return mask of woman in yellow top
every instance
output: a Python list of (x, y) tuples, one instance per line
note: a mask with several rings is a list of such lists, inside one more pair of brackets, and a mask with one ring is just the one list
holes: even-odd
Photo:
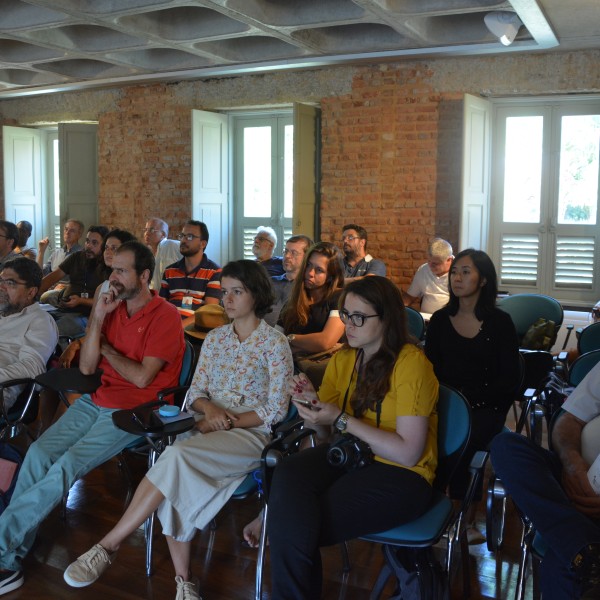
[(336, 354), (329, 363), (318, 395), (303, 374), (293, 377), (291, 396), (308, 427), (317, 429), (320, 438), (335, 433), (346, 445), (322, 444), (287, 458), (275, 469), (269, 502), (268, 531), (271, 547), (272, 597), (279, 599), (320, 598), (322, 575), (319, 548), (396, 526), (420, 516), (428, 507), (437, 461), (437, 413), (438, 383), (430, 363), (421, 350), (410, 342), (401, 294), (396, 286), (384, 277), (372, 276), (353, 282), (346, 287), (340, 300), (340, 316), (346, 328), (347, 347)]

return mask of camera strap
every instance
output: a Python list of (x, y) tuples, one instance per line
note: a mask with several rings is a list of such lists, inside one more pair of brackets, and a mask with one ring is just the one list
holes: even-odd
[[(355, 371), (357, 374), (357, 380), (356, 385), (358, 385), (358, 381), (360, 374), (360, 370), (362, 366), (364, 355), (363, 349), (359, 349), (357, 353), (353, 368), (351, 374), (350, 380), (347, 387), (344, 397), (343, 403), (341, 411), (342, 413), (346, 412), (346, 408), (350, 389)], [(376, 402), (376, 425), (378, 429), (380, 425), (381, 413), (381, 401)]]

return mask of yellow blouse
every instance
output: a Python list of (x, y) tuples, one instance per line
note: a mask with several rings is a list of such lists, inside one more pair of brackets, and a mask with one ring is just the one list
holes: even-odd
[[(407, 467), (377, 456), (375, 460), (415, 471), (432, 484), (437, 466), (437, 432), (438, 416), (436, 411), (439, 389), (439, 385), (431, 364), (420, 349), (411, 344), (406, 344), (402, 349), (392, 372), (390, 388), (381, 405), (380, 429), (396, 432), (396, 416), (429, 416), (429, 425), (426, 443), (422, 456), (414, 467)], [(357, 376), (353, 373), (357, 353), (356, 349), (344, 349), (335, 354), (329, 362), (318, 394), (321, 402), (336, 403), (341, 409), (348, 389), (348, 400), (345, 412), (353, 414), (350, 400), (356, 386)], [(368, 410), (360, 419), (376, 428), (376, 412)]]

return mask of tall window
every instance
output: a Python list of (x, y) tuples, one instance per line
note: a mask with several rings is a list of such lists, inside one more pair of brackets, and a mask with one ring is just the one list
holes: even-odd
[(573, 100), (501, 105), (496, 108), (494, 155), (492, 183), (491, 231), (494, 257), (499, 270), (501, 288), (515, 292), (526, 291), (548, 294), (565, 301), (587, 303), (596, 301), (600, 295), (599, 263), (596, 258), (600, 229), (598, 221), (600, 145), (600, 102), (574, 102)]
[(260, 225), (272, 227), (277, 232), (278, 243), (274, 253), (281, 255), (284, 242), (292, 233), (293, 197), (293, 122), (291, 112), (277, 114), (238, 116), (234, 118), (234, 214), (236, 238), (236, 255), (246, 258), (254, 258), (251, 250), (256, 229)]

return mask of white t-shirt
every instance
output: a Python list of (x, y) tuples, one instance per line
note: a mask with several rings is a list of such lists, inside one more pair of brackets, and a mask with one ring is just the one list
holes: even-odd
[(407, 292), (407, 294), (414, 297), (421, 298), (421, 311), (427, 313), (433, 313), (446, 305), (449, 299), (448, 282), (448, 273), (439, 277), (433, 274), (427, 262), (419, 267)]
[(600, 363), (597, 363), (564, 402), (562, 408), (581, 420), (587, 423), (600, 414)]

